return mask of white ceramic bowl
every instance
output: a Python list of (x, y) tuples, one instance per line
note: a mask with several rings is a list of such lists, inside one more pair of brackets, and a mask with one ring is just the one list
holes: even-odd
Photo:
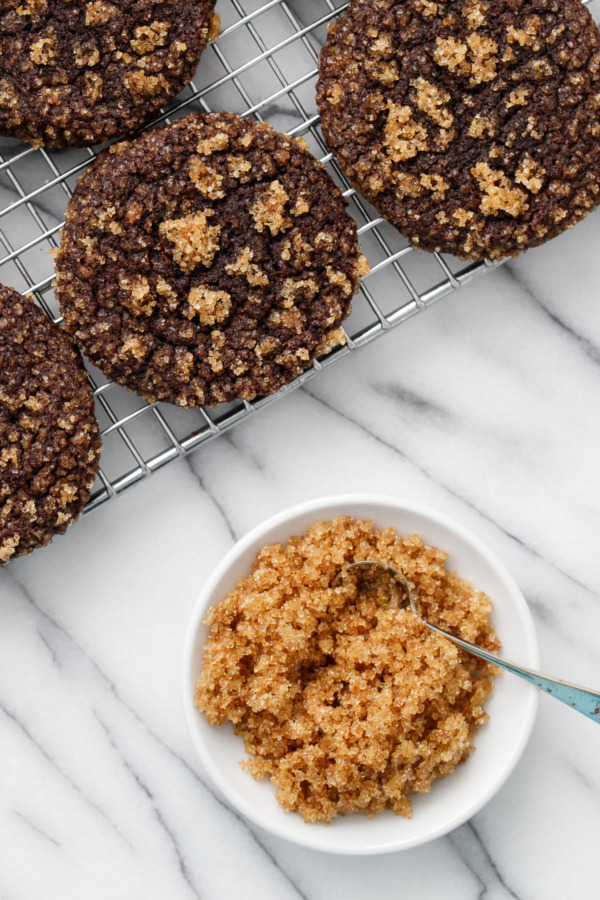
[(373, 520), (376, 527), (393, 526), (399, 534), (419, 533), (424, 541), (449, 553), (447, 566), (487, 593), (493, 601), (493, 623), (505, 656), (530, 668), (539, 666), (537, 644), (531, 615), (521, 592), (504, 567), (477, 537), (439, 513), (412, 503), (370, 495), (348, 495), (312, 501), (280, 513), (253, 530), (230, 550), (205, 586), (194, 609), (185, 643), (182, 674), (184, 711), (194, 744), (211, 777), (224, 796), (241, 812), (258, 825), (279, 836), (317, 850), (346, 854), (374, 854), (406, 849), (444, 835), (477, 813), (504, 784), (520, 757), (532, 730), (537, 704), (537, 690), (516, 677), (505, 672), (497, 681), (495, 691), (486, 706), (491, 720), (475, 735), (476, 752), (448, 778), (434, 784), (429, 795), (413, 795), (413, 818), (406, 819), (385, 811), (372, 819), (359, 815), (342, 816), (327, 826), (305, 823), (299, 815), (285, 812), (276, 801), (274, 787), (267, 781), (258, 782), (238, 764), (245, 754), (241, 738), (235, 737), (231, 725), (211, 726), (194, 706), (194, 691), (202, 663), (203, 647), (209, 630), (201, 623), (209, 606), (215, 606), (251, 568), (256, 553), (265, 543), (284, 542), (292, 535), (304, 533), (311, 522), (344, 515)]

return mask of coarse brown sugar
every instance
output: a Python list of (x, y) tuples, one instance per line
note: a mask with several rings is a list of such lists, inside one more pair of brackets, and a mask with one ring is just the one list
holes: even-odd
[(356, 222), (346, 213), (346, 201), (326, 171), (298, 140), (280, 134), (268, 125), (229, 113), (193, 114), (112, 147), (99, 156), (81, 178), (69, 204), (56, 265), (56, 292), (67, 330), (91, 360), (112, 380), (148, 398), (191, 407), (243, 400), (274, 393), (307, 370), (317, 356), (347, 339), (341, 328), (369, 262), (360, 254)]
[(392, 528), (376, 530), (371, 522), (344, 517), (312, 524), (305, 535), (260, 549), (251, 572), (207, 615), (210, 628), (195, 699), (211, 724), (232, 722), (250, 757), (243, 765), (258, 779), (268, 776), (277, 789), (277, 798), (285, 809), (300, 813), (307, 822), (329, 823), (336, 816), (354, 812), (370, 815), (387, 808), (402, 816), (412, 815), (410, 793), (428, 793), (433, 782), (449, 774), (473, 752), (472, 739), (479, 726), (488, 720), (482, 705), (491, 692), (494, 669), (428, 629), (411, 611), (389, 601), (394, 592), (386, 576), (351, 569), (333, 586), (337, 573), (354, 560), (376, 560), (390, 564), (407, 576), (427, 620), (492, 651), (500, 647), (489, 620), (491, 602), (486, 595), (444, 568), (446, 553), (425, 545), (419, 536), (400, 537)]

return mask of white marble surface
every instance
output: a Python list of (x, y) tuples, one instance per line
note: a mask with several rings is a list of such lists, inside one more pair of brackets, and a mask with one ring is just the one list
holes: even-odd
[(597, 853), (600, 825), (599, 727), (545, 696), (529, 747), (509, 783), (477, 817), (451, 835), (416, 850), (380, 858), (340, 859), (301, 849), (251, 828), (220, 801), (196, 758), (182, 718), (178, 684), (181, 647), (187, 620), (203, 581), (232, 542), (260, 520), (294, 502), (337, 491), (378, 491), (430, 504), (461, 521), (484, 538), (514, 574), (530, 602), (537, 625), (545, 670), (600, 688), (599, 471), (600, 320), (597, 310), (599, 213), (571, 233), (511, 263), (437, 305), (218, 440), (184, 462), (178, 462), (78, 524), (64, 538), (0, 571), (0, 897), (6, 900), (245, 898), (361, 899), (368, 897), (553, 900), (598, 898)]

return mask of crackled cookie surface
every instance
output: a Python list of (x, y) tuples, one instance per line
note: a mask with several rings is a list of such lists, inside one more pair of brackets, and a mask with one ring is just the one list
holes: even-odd
[(331, 28), (321, 59), (318, 98), (326, 140), (352, 182), (417, 248), (446, 251), (465, 258), (504, 257), (543, 242), (575, 224), (598, 204), (600, 189), (600, 35), (586, 8), (577, 0), (356, 0)]
[(267, 125), (224, 113), (190, 116), (105, 151), (81, 179), (70, 204), (57, 263), (56, 289), (68, 330), (86, 353), (109, 377), (152, 399), (166, 400), (189, 407), (272, 393), (306, 369), (315, 357), (343, 339), (340, 325), (367, 264), (359, 252), (355, 222), (347, 214), (342, 196), (322, 167), (298, 141), (286, 138)]
[(203, 49), (218, 32), (218, 17), (213, 14), (214, 0), (47, 0), (0, 0), (0, 134), (15, 136), (39, 146), (84, 146), (133, 132), (150, 120), (192, 77)]
[(53, 536), (64, 532), (69, 524), (77, 518), (87, 500), (98, 470), (100, 441), (92, 394), (79, 356), (64, 331), (50, 322), (34, 304), (11, 289), (0, 286), (0, 566), (49, 542)]

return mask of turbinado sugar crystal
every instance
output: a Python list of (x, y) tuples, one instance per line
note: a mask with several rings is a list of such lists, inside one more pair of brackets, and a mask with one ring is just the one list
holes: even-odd
[(371, 522), (344, 517), (312, 524), (305, 535), (260, 549), (251, 573), (208, 614), (209, 633), (195, 701), (212, 725), (232, 722), (236, 733), (243, 738), (249, 759), (242, 764), (258, 779), (269, 776), (284, 809), (297, 812), (308, 822), (329, 823), (335, 816), (358, 812), (370, 816), (387, 808), (404, 817), (413, 814), (409, 794), (429, 792), (433, 782), (451, 773), (473, 750), (472, 737), (488, 719), (482, 705), (491, 692), (495, 669), (433, 632), (412, 612), (393, 603), (394, 589), (386, 575), (351, 570), (332, 586), (339, 571), (354, 560), (376, 560), (390, 564), (407, 576), (426, 619), (491, 651), (500, 649), (489, 619), (492, 604), (486, 595), (444, 568), (446, 553), (424, 544), (419, 536), (400, 537), (392, 528), (376, 530)]

